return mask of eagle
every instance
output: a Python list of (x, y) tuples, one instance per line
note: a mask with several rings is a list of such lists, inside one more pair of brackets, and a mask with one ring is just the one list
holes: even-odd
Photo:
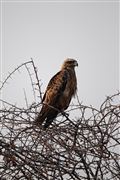
[(79, 65), (78, 64), (76, 60), (71, 58), (67, 58), (64, 62), (62, 66), (60, 71), (53, 76), (49, 82), (42, 100), (42, 106), (41, 110), (35, 121), (33, 122), (39, 126), (43, 124), (44, 121), (44, 129), (48, 128), (59, 113), (63, 113), (68, 107), (70, 103), (72, 98), (75, 94), (77, 89), (77, 80), (76, 78), (75, 67)]

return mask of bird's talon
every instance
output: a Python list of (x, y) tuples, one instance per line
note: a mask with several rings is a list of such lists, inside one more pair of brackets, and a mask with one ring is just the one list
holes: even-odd
[(63, 116), (65, 116), (69, 117), (69, 114), (65, 112), (63, 112)]

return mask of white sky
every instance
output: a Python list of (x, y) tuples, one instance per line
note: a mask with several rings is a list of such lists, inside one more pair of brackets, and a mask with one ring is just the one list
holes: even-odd
[[(22, 63), (29, 60), (32, 57), (38, 69), (39, 77), (43, 83), (42, 90), (44, 91), (47, 84), (51, 77), (57, 72), (58, 72), (65, 58), (70, 57), (78, 60), (79, 66), (76, 70), (78, 82), (78, 95), (83, 104), (98, 106), (104, 100), (106, 95), (111, 95), (117, 92), (119, 88), (119, 34), (119, 6), (118, 1), (88, 1), (72, 2), (68, 1), (54, 2), (37, 2), (23, 1), (19, 2), (16, 0), (16, 2), (8, 1), (2, 1), (1, 6), (1, 56), (1, 62), (2, 68), (1, 70), (2, 80), (16, 67)], [(3, 99), (4, 99), (12, 103), (16, 103), (22, 105), (24, 104), (23, 88), (25, 88), (30, 105), (33, 101), (33, 99), (30, 87), (29, 89), (28, 77), (24, 71), (21, 74), (17, 73), (4, 88)]]

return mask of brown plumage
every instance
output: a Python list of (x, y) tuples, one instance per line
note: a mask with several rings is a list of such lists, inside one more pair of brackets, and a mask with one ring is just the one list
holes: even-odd
[(75, 94), (77, 87), (77, 82), (74, 68), (76, 67), (74, 66), (78, 66), (78, 64), (76, 60), (68, 58), (68, 59), (65, 60), (60, 71), (55, 75), (52, 78), (48, 84), (46, 91), (43, 97), (42, 103), (43, 103), (41, 110), (38, 116), (35, 121), (35, 124), (41, 125), (45, 120), (44, 128), (46, 129), (52, 122), (60, 112), (62, 112), (67, 109), (73, 96)]

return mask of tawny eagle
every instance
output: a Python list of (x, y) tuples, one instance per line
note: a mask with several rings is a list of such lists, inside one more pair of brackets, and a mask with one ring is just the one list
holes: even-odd
[(72, 98), (75, 94), (77, 89), (77, 81), (75, 71), (75, 66), (78, 66), (78, 64), (76, 60), (69, 58), (67, 58), (64, 62), (62, 66), (60, 71), (52, 77), (52, 78), (49, 82), (42, 100), (42, 107), (40, 112), (38, 116), (35, 121), (35, 124), (40, 125), (45, 121), (44, 128), (46, 129), (52, 122), (57, 116), (60, 112), (64, 112), (68, 107)]

